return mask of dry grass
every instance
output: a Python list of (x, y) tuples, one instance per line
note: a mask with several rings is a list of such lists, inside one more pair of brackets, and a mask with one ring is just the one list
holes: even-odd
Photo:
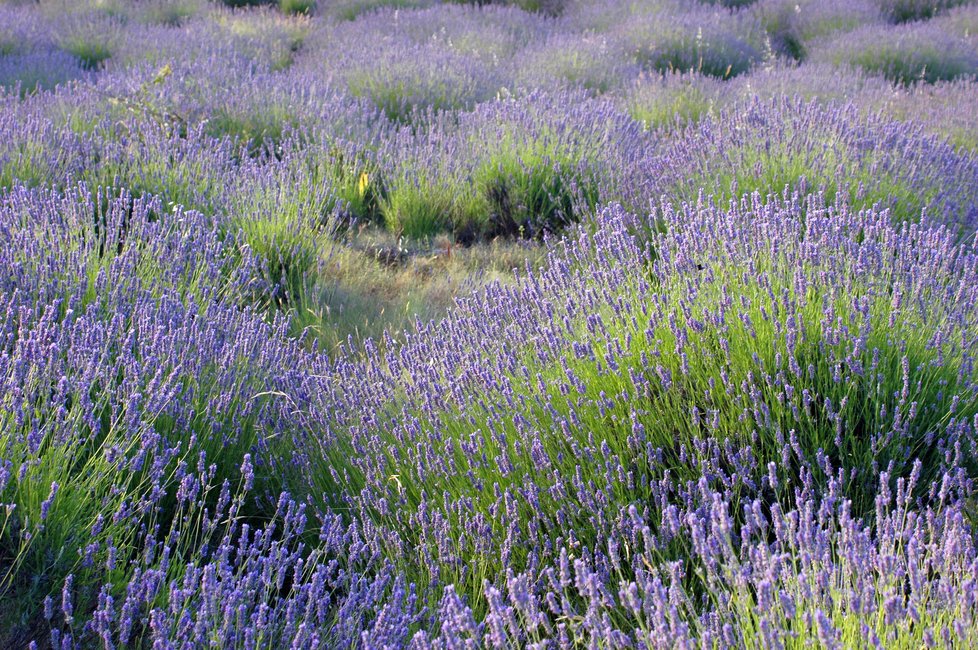
[(467, 247), (460, 246), (445, 235), (426, 242), (405, 242), (386, 232), (370, 229), (351, 233), (345, 241), (337, 243), (324, 256), (305, 296), (303, 313), (294, 314), (297, 329), (322, 347), (335, 352), (341, 345), (357, 347), (367, 338), (380, 339), (386, 329), (396, 338), (416, 321), (438, 318), (451, 309), (457, 296), (469, 294), (493, 282), (513, 282), (514, 271), (525, 269), (528, 262), (536, 268), (544, 259), (544, 247), (538, 243), (499, 239)]

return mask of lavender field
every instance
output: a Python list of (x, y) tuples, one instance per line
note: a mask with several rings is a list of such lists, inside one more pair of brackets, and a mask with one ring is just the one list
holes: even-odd
[(978, 2), (954, 0), (0, 0), (0, 648), (351, 648), (972, 648), (978, 640)]

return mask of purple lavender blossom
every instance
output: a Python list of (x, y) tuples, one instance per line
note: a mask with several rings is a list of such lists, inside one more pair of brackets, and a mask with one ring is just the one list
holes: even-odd
[[(48, 647), (294, 647), (719, 647), (820, 645), (974, 646), (978, 625), (978, 564), (973, 519), (978, 393), (978, 280), (976, 162), (964, 110), (974, 91), (972, 9), (942, 6), (931, 21), (888, 27), (875, 3), (586, 1), (442, 4), (427, 0), (350, 0), (289, 17), (275, 7), (235, 10), (196, 1), (78, 4), (55, 16), (48, 5), (0, 7), (0, 493), (0, 599), (20, 616), (0, 641)], [(447, 316), (321, 352), (303, 325), (333, 326), (324, 308), (351, 232), (362, 225), (423, 237), (448, 229), (458, 245), (525, 236), (547, 247), (547, 258), (459, 297)], [(883, 63), (865, 58), (869, 39), (893, 44)], [(903, 71), (955, 80), (893, 85)]]

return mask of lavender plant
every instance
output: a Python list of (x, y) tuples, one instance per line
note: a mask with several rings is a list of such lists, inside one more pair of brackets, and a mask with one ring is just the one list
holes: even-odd
[(978, 32), (978, 8), (974, 5), (965, 5), (951, 10), (946, 14), (934, 21), (938, 24), (942, 25), (953, 33), (971, 40), (972, 44)]
[(289, 67), (292, 63), (296, 52), (301, 48), (308, 28), (307, 19), (303, 16), (284, 16), (261, 11), (243, 14), (232, 12), (218, 15), (216, 22), (219, 28), (238, 51), (272, 70), (281, 70)]
[(47, 51), (24, 54), (10, 54), (0, 57), (0, 86), (13, 93), (23, 95), (51, 89), (84, 76), (85, 71), (73, 56), (60, 51)]
[(103, 16), (96, 14), (69, 14), (57, 31), (55, 39), (60, 48), (75, 57), (83, 68), (93, 70), (102, 66), (112, 55), (120, 36), (121, 26), (115, 16)]
[(639, 78), (625, 95), (624, 103), (629, 116), (651, 129), (668, 129), (694, 123), (712, 113), (721, 104), (727, 87), (723, 83), (711, 77), (695, 73), (668, 73), (663, 75), (644, 75)]
[(514, 79), (518, 87), (543, 89), (548, 88), (582, 88), (593, 94), (604, 94), (619, 86), (637, 75), (637, 68), (624, 63), (627, 59), (624, 53), (606, 39), (560, 34), (534, 47), (526, 48), (521, 55)]
[(370, 56), (362, 49), (355, 49), (338, 64), (345, 71), (344, 76), (350, 95), (369, 99), (393, 122), (411, 123), (427, 110), (447, 110), (470, 109), (477, 103), (493, 97), (500, 87), (491, 67), (475, 57), (431, 45), (412, 45), (395, 38), (380, 51)]
[(904, 92), (885, 79), (876, 75), (868, 74), (859, 69), (840, 68), (828, 63), (804, 62), (798, 65), (785, 63), (758, 70), (751, 74), (740, 78), (725, 88), (726, 106), (756, 97), (762, 100), (770, 101), (787, 97), (809, 101), (816, 101), (824, 105), (836, 105), (855, 104), (865, 113), (873, 113)]
[(822, 39), (881, 21), (878, 6), (869, 0), (858, 0), (854, 2), (827, 1), (815, 2), (793, 2), (789, 0), (763, 0), (752, 8), (758, 15), (771, 40), (773, 48), (780, 54), (798, 60), (806, 59), (812, 46)]
[(703, 187), (713, 187), (711, 193), (721, 205), (743, 193), (780, 194), (788, 187), (807, 187), (824, 193), (830, 202), (843, 202), (856, 208), (877, 206), (889, 209), (894, 219), (920, 220), (921, 216), (948, 224), (967, 237), (975, 232), (977, 203), (973, 184), (967, 179), (975, 178), (975, 158), (923, 133), (919, 126), (893, 122), (880, 116), (864, 119), (855, 105), (825, 107), (816, 102), (754, 99), (731, 107), (709, 122), (685, 129), (685, 137), (676, 140), (665, 155), (649, 160), (650, 193), (695, 204)]
[[(885, 213), (829, 210), (815, 198), (792, 197), (784, 204), (749, 199), (725, 212), (710, 206), (663, 212), (667, 233), (653, 237), (654, 257), (629, 233), (636, 223), (617, 209), (604, 213), (600, 228), (556, 253), (548, 270), (528, 277), (516, 291), (504, 289), (475, 298), (438, 327), (419, 329), (413, 342), (385, 354), (383, 368), (373, 358), (338, 370), (344, 378), (371, 375), (362, 393), (346, 397), (364, 411), (318, 409), (326, 435), (306, 458), (317, 487), (376, 523), (400, 569), (443, 594), (438, 602), (450, 621), (431, 620), (432, 629), (499, 647), (557, 638), (622, 645), (655, 639), (715, 639), (720, 645), (737, 645), (761, 633), (784, 642), (787, 636), (849, 640), (869, 633), (892, 640), (938, 635), (956, 610), (969, 622), (975, 614), (936, 601), (912, 609), (929, 621), (911, 633), (898, 622), (910, 616), (903, 571), (892, 577), (871, 559), (851, 582), (818, 582), (799, 566), (779, 575), (781, 543), (808, 550), (813, 575), (843, 575), (857, 558), (838, 546), (852, 534), (872, 547), (871, 557), (892, 557), (906, 546), (888, 546), (911, 500), (920, 508), (973, 470), (974, 373), (964, 342), (974, 336), (974, 315), (934, 313), (934, 303), (907, 303), (902, 296), (942, 294), (944, 308), (973, 310), (961, 291), (973, 290), (974, 253), (960, 258), (954, 232), (909, 225), (894, 227)], [(738, 570), (756, 550), (772, 567), (757, 573)], [(973, 560), (965, 559), (954, 580), (973, 581)], [(938, 273), (933, 282), (908, 272), (903, 263)], [(790, 543), (782, 535), (805, 528), (812, 536)], [(766, 575), (775, 581), (755, 592), (747, 584)], [(930, 559), (900, 555), (899, 566), (917, 565)], [(952, 634), (969, 639), (973, 623), (963, 622)], [(332, 405), (341, 395), (324, 387), (321, 397)], [(917, 291), (901, 284), (912, 277), (928, 286)], [(830, 506), (804, 495), (827, 494)], [(755, 617), (757, 628), (742, 625), (744, 615)], [(964, 330), (952, 336), (941, 323)]]
[(928, 19), (953, 7), (970, 4), (970, 0), (877, 0), (881, 11), (890, 22), (903, 23)]
[(201, 14), (206, 5), (199, 0), (150, 0), (137, 6), (137, 18), (150, 24), (155, 24), (173, 28), (185, 25), (195, 17)]
[(934, 84), (919, 85), (893, 98), (885, 107), (887, 113), (897, 119), (912, 120), (921, 124), (934, 133), (948, 137), (950, 142), (956, 146), (973, 152), (978, 150), (978, 126), (975, 113), (960, 109), (978, 93), (975, 80), (968, 79), (954, 82), (945, 82)]
[(922, 23), (885, 29), (871, 26), (856, 30), (827, 42), (812, 57), (837, 64), (842, 63), (861, 68), (867, 72), (879, 74), (896, 83), (909, 84), (920, 81), (931, 83), (978, 75), (978, 52), (967, 40), (956, 38), (938, 24)]
[(0, 56), (8, 56), (14, 54), (23, 54), (34, 50), (46, 40), (42, 23), (34, 13), (14, 6), (4, 5), (0, 9), (0, 15), (3, 25), (0, 29)]
[(657, 12), (638, 17), (619, 26), (619, 37), (624, 47), (634, 53), (636, 62), (646, 70), (662, 72), (697, 72), (723, 79), (745, 73), (762, 57), (762, 46), (759, 37), (761, 31), (746, 14), (740, 14), (735, 18), (724, 13), (699, 10), (681, 14)]
[[(27, 609), (3, 611), (8, 625), (29, 622), (45, 596), (69, 576), (78, 576), (78, 613), (94, 604), (93, 581), (108, 580), (107, 593), (118, 596), (126, 585), (139, 537), (155, 538), (158, 526), (180, 521), (167, 487), (185, 473), (188, 459), (197, 459), (206, 475), (208, 458), (225, 472), (238, 465), (243, 451), (263, 446), (259, 434), (272, 414), (256, 395), (272, 376), (251, 375), (261, 355), (255, 345), (265, 345), (269, 364), (279, 363), (286, 348), (269, 342), (281, 338), (281, 323), (270, 329), (260, 319), (236, 307), (236, 296), (250, 290), (258, 279), (254, 262), (235, 253), (203, 215), (178, 211), (159, 220), (164, 207), (158, 201), (89, 193), (83, 187), (67, 196), (16, 188), (2, 198), (4, 236), (12, 244), (3, 258), (5, 311), (10, 316), (4, 336), (3, 459), (21, 469), (4, 484), (5, 521), (2, 542), (5, 558), (2, 582), (5, 602), (31, 604)], [(216, 498), (200, 494), (201, 507)], [(65, 610), (66, 625), (70, 628), (72, 612)]]

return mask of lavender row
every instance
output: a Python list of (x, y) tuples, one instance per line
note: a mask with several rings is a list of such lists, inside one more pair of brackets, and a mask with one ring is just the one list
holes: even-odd
[[(620, 646), (683, 642), (739, 646), (760, 635), (775, 646), (799, 635), (827, 644), (968, 643), (975, 635), (975, 554), (969, 519), (978, 397), (974, 363), (978, 255), (946, 228), (892, 224), (886, 213), (831, 208), (815, 197), (660, 211), (665, 233), (637, 236), (645, 223), (615, 208), (554, 251), (547, 269), (469, 300), (445, 322), (419, 327), (405, 344), (332, 363), (304, 352), (234, 299), (262, 281), (253, 260), (198, 213), (164, 215), (159, 202), (55, 195), (18, 190), (3, 201), (4, 226), (23, 254), (4, 263), (11, 314), (6, 335), (5, 546), (14, 543), (15, 567), (49, 577), (33, 602), (54, 640), (68, 644), (197, 643), (203, 637), (225, 646), (444, 645), (467, 642), (493, 647), (587, 643)], [(72, 250), (78, 252), (59, 265), (54, 250)], [(275, 495), (283, 487), (310, 503)]]
[(336, 623), (345, 616), (371, 618), (399, 582), (387, 568), (338, 516), (325, 514), (312, 526), (304, 505), (280, 491), (283, 471), (273, 450), (301, 431), (282, 395), (304, 402), (304, 379), (323, 364), (288, 337), (284, 321), (269, 324), (247, 304), (247, 296), (266, 282), (261, 263), (240, 239), (221, 234), (214, 222), (198, 212), (167, 211), (159, 200), (76, 189), (66, 195), (18, 188), (0, 198), (0, 227), (9, 245), (1, 258), (4, 326), (0, 336), (0, 419), (4, 432), (0, 444), (0, 584), (3, 643), (63, 647), (128, 647), (135, 644), (193, 645), (208, 637), (224, 645), (313, 647), (354, 634)]
[[(954, 512), (938, 503), (968, 503), (978, 402), (973, 359), (976, 331), (974, 250), (946, 228), (892, 225), (886, 212), (826, 208), (817, 198), (788, 197), (785, 203), (752, 201), (722, 211), (708, 205), (660, 214), (668, 233), (653, 237), (654, 258), (632, 233), (639, 224), (619, 211), (606, 212), (597, 231), (555, 253), (547, 270), (532, 274), (515, 290), (502, 288), (474, 298), (445, 322), (420, 327), (407, 344), (358, 362), (342, 362), (316, 393), (322, 405), (311, 414), (320, 434), (302, 462), (308, 466), (301, 481), (323, 491), (323, 507), (341, 507), (374, 524), (387, 554), (421, 586), (446, 594), (466, 634), (485, 633), (500, 645), (569, 636), (621, 645), (652, 637), (615, 596), (647, 572), (677, 563), (668, 634), (737, 645), (744, 628), (723, 629), (758, 603), (736, 600), (745, 590), (738, 552), (754, 548), (751, 535), (774, 525), (767, 512), (820, 512), (821, 546), (792, 551), (827, 563), (815, 573), (846, 575), (833, 531), (857, 520), (867, 545), (884, 543), (890, 491), (920, 485), (911, 521)], [(954, 643), (972, 636), (973, 614), (946, 600), (925, 615), (885, 585), (883, 569), (861, 597), (833, 581), (808, 614), (803, 634), (831, 639), (909, 638), (898, 617), (924, 616), (930, 622), (912, 632)], [(552, 575), (570, 554), (605, 564), (571, 596)], [(758, 621), (774, 639), (790, 633), (783, 622)], [(725, 511), (714, 528), (682, 528)], [(975, 566), (967, 560), (956, 580), (973, 581)], [(765, 513), (756, 530), (749, 523), (754, 510)], [(776, 556), (766, 532), (759, 547)]]
[[(857, 20), (835, 5), (799, 5), (799, 11), (764, 2), (736, 12), (703, 5), (682, 9), (664, 1), (641, 10), (609, 2), (604, 18), (576, 5), (558, 19), (528, 14), (512, 7), (433, 7), (414, 10), (380, 9), (347, 23), (324, 16), (291, 18), (271, 12), (196, 11), (183, 22), (160, 24), (106, 9), (75, 12), (58, 19), (44, 10), (10, 9), (9, 46), (0, 61), (16, 77), (30, 64), (34, 75), (58, 81), (77, 78), (70, 86), (24, 99), (6, 98), (2, 183), (118, 185), (211, 213), (236, 211), (240, 201), (232, 177), (309, 177), (329, 198), (317, 199), (325, 216), (373, 222), (413, 237), (448, 231), (463, 242), (495, 236), (555, 231), (586, 214), (600, 201), (619, 200), (642, 211), (666, 189), (635, 180), (636, 159), (646, 156), (661, 165), (661, 150), (687, 146), (673, 116), (689, 122), (718, 115), (721, 122), (753, 95), (818, 95), (820, 100), (855, 101), (861, 109), (845, 119), (848, 130), (871, 129), (871, 137), (886, 141), (885, 130), (904, 129), (908, 143), (920, 137), (917, 127), (860, 126), (863, 114), (884, 108), (900, 119), (912, 118), (942, 135), (947, 129), (968, 148), (967, 129), (947, 124), (968, 98), (969, 80), (947, 85), (944, 113), (905, 110), (930, 88), (898, 88), (853, 70), (835, 72), (826, 62), (795, 67), (776, 62), (770, 49), (780, 36), (805, 44), (814, 60), (828, 60), (875, 29), (907, 32), (907, 58), (867, 64), (856, 52), (844, 63), (888, 74), (892, 64), (943, 76), (915, 43), (960, 43), (965, 74), (974, 56), (967, 28), (971, 7), (958, 8), (928, 22), (893, 28), (870, 19), (869, 5)], [(116, 51), (90, 72), (72, 73), (69, 51), (58, 45), (58, 33), (103, 33), (111, 23), (110, 37), (93, 39)], [(471, 142), (470, 129), (505, 130), (513, 104), (522, 112), (503, 155), (491, 155)], [(532, 115), (571, 114), (565, 128), (584, 134), (576, 143), (547, 134), (556, 127)], [(897, 203), (929, 189), (900, 181), (892, 193)], [(913, 218), (921, 208), (912, 201), (896, 211)], [(841, 84), (820, 84), (818, 80), (841, 76)], [(696, 176), (696, 169), (681, 169), (679, 175)], [(940, 169), (967, 163), (942, 161)], [(690, 199), (689, 190), (671, 198)], [(652, 133), (635, 132), (644, 123)]]

